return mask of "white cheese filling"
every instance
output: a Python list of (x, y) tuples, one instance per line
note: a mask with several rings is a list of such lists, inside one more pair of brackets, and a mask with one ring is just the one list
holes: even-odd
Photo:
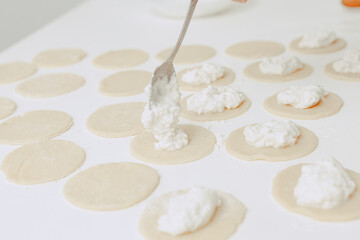
[(319, 48), (326, 47), (332, 44), (336, 39), (336, 35), (334, 32), (330, 31), (321, 31), (321, 32), (305, 34), (303, 35), (301, 40), (299, 43), (299, 47), (302, 48), (312, 48), (314, 49)]
[(246, 142), (250, 145), (258, 148), (269, 147), (280, 148), (295, 145), (297, 140), (300, 135), (300, 132), (296, 124), (291, 121), (285, 120), (273, 120), (262, 123), (252, 124), (245, 127), (243, 133), (245, 137)]
[(308, 108), (313, 106), (319, 103), (320, 100), (324, 100), (325, 96), (329, 95), (328, 94), (321, 86), (314, 84), (310, 84), (310, 85), (302, 87), (297, 87), (295, 86), (288, 89), (282, 91), (277, 94), (277, 100), (278, 104), (285, 105), (290, 105), (295, 108), (302, 109)]
[(190, 96), (187, 100), (187, 109), (198, 114), (202, 114), (216, 112), (222, 112), (228, 109), (233, 109), (239, 106), (245, 99), (244, 95), (237, 87), (231, 86), (221, 86), (217, 87), (213, 86), (209, 86), (201, 91)]
[(174, 236), (189, 232), (193, 232), (200, 228), (209, 222), (213, 216), (217, 207), (221, 205), (221, 197), (213, 190), (202, 187), (194, 187), (187, 190), (183, 193), (173, 197), (169, 201), (168, 206), (166, 206), (166, 212), (162, 215), (160, 217), (158, 221), (158, 230), (164, 232), (168, 233)]
[(259, 67), (260, 71), (264, 74), (281, 75), (286, 75), (291, 74), (298, 70), (303, 68), (303, 66), (299, 59), (296, 57), (292, 57), (281, 56), (277, 57), (267, 58), (262, 59), (259, 65)]
[(303, 206), (327, 209), (335, 208), (345, 202), (355, 190), (356, 186), (355, 182), (351, 178), (343, 167), (333, 158), (319, 161), (312, 164), (304, 165), (302, 168), (302, 173), (294, 190), (294, 194), (297, 204)]
[(181, 80), (186, 83), (194, 85), (207, 84), (209, 84), (225, 76), (225, 68), (221, 66), (209, 63), (204, 63), (200, 68), (196, 68), (192, 70), (190, 70), (184, 73)]
[(188, 144), (188, 139), (187, 135), (182, 129), (177, 126), (181, 109), (179, 102), (181, 95), (178, 86), (178, 82), (174, 73), (169, 82), (167, 77), (156, 80), (158, 81), (152, 86), (149, 84), (145, 91), (149, 95), (152, 87), (154, 92), (156, 92), (154, 100), (151, 105), (151, 109), (149, 109), (149, 102), (145, 107), (142, 117), (142, 122), (147, 130), (151, 132), (157, 141), (155, 144), (155, 148), (161, 150), (173, 151), (181, 148)]
[(333, 63), (333, 67), (336, 72), (345, 73), (360, 73), (360, 50), (356, 50), (348, 52), (347, 52), (342, 59), (337, 61)]

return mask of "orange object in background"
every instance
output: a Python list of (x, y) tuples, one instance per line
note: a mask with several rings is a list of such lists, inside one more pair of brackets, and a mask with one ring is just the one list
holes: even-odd
[(360, 7), (360, 0), (342, 0), (343, 5), (344, 5), (348, 7)]

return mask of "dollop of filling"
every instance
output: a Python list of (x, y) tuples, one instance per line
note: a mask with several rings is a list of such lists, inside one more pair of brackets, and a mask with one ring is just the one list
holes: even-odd
[(213, 86), (209, 86), (201, 91), (190, 96), (187, 100), (187, 109), (198, 114), (202, 114), (216, 112), (222, 112), (226, 109), (233, 109), (238, 107), (245, 99), (244, 95), (237, 87), (231, 86), (219, 86), (217, 87)]
[(181, 79), (182, 81), (192, 85), (209, 84), (225, 76), (225, 68), (221, 66), (214, 64), (208, 63), (204, 63), (200, 68), (196, 68), (192, 70), (190, 70), (184, 73)]
[(149, 108), (150, 101), (145, 107), (142, 117), (142, 122), (145, 128), (152, 133), (157, 142), (155, 144), (155, 148), (161, 150), (173, 151), (181, 148), (188, 144), (188, 136), (181, 128), (177, 126), (181, 109), (179, 102), (181, 96), (175, 74), (174, 73), (168, 83), (168, 77), (164, 77), (157, 80), (153, 86), (149, 85), (146, 87), (145, 91), (149, 96), (152, 90), (154, 92), (151, 108)]
[(356, 185), (347, 172), (333, 157), (329, 159), (323, 160), (311, 164), (305, 165), (301, 168), (302, 172), (293, 193), (296, 199), (297, 204), (302, 206), (326, 209), (334, 208), (344, 203), (356, 189)]
[(304, 109), (311, 107), (319, 103), (320, 100), (324, 100), (325, 96), (329, 95), (328, 94), (321, 86), (314, 84), (310, 84), (310, 85), (302, 87), (297, 87), (295, 86), (288, 89), (282, 91), (277, 94), (277, 100), (278, 104), (285, 105), (289, 105), (295, 108)]
[(213, 216), (216, 210), (221, 204), (221, 197), (213, 190), (202, 187), (193, 187), (176, 196), (173, 196), (169, 201), (167, 206), (165, 207), (166, 211), (158, 220), (158, 230), (164, 232), (168, 233), (174, 236), (189, 232), (193, 232), (200, 228), (209, 222)]
[(258, 148), (269, 147), (280, 148), (295, 145), (299, 136), (300, 136), (300, 132), (296, 124), (291, 121), (287, 120), (272, 120), (262, 123), (252, 124), (245, 127), (243, 133), (245, 137), (246, 142), (250, 145)]
[(298, 70), (303, 68), (303, 66), (299, 59), (296, 57), (292, 57), (281, 56), (277, 57), (267, 58), (262, 59), (259, 65), (259, 67), (260, 71), (264, 74), (281, 75), (287, 75), (293, 73)]
[(313, 49), (319, 48), (326, 47), (332, 44), (336, 39), (336, 35), (334, 32), (330, 31), (321, 31), (321, 32), (305, 34), (303, 35), (301, 40), (299, 43), (299, 47), (302, 48), (315, 48)]
[(346, 53), (343, 58), (333, 63), (333, 67), (336, 72), (345, 73), (360, 73), (360, 50), (355, 50)]

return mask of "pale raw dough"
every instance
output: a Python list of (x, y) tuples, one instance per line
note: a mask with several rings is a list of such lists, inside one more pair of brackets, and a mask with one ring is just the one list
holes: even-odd
[(53, 68), (66, 66), (74, 64), (79, 62), (84, 58), (85, 58), (87, 54), (82, 50), (80, 49), (75, 49), (66, 48), (62, 49), (52, 49), (46, 50), (40, 53), (34, 57), (33, 61), (37, 66), (45, 68)]
[(50, 139), (61, 134), (67, 130), (72, 126), (72, 117), (65, 113), (60, 111), (46, 110), (38, 110), (27, 112), (21, 116), (16, 116), (11, 118), (0, 124), (0, 144), (9, 144), (14, 145), (30, 143)]
[(72, 173), (82, 165), (85, 159), (85, 153), (80, 147), (70, 141), (62, 140), (48, 140), (44, 141), (25, 145), (8, 154), (4, 159), (1, 166), (1, 170), (5, 173), (7, 180), (14, 183), (27, 185), (44, 183), (62, 178)]
[(0, 97), (0, 120), (1, 120), (9, 116), (14, 113), (17, 107), (16, 103), (10, 99), (4, 97)]
[(196, 67), (182, 70), (177, 73), (177, 78), (179, 81), (179, 86), (180, 90), (187, 91), (199, 91), (209, 86), (209, 85), (214, 86), (222, 86), (230, 84), (235, 80), (235, 73), (230, 69), (226, 67), (224, 67), (225, 71), (223, 77), (209, 84), (203, 84), (195, 85), (184, 82), (181, 80), (186, 71), (192, 70), (197, 68), (201, 68), (201, 65), (200, 67)]
[(141, 215), (138, 227), (140, 233), (148, 240), (227, 240), (235, 232), (237, 228), (243, 221), (245, 217), (247, 209), (242, 203), (230, 194), (218, 191), (217, 194), (222, 198), (221, 205), (216, 210), (212, 218), (208, 224), (193, 232), (187, 233), (177, 236), (173, 236), (167, 233), (162, 232), (157, 229), (158, 220), (161, 215), (165, 212), (164, 205), (168, 204), (170, 198), (174, 195), (182, 192), (181, 190), (163, 195), (157, 198), (151, 200)]
[(180, 149), (173, 151), (157, 150), (154, 146), (155, 140), (150, 132), (144, 132), (138, 135), (133, 138), (130, 144), (130, 151), (133, 156), (139, 160), (150, 163), (154, 164), (171, 165), (187, 163), (188, 162), (198, 160), (210, 154), (214, 149), (216, 141), (216, 137), (208, 130), (202, 127), (197, 126), (193, 125), (179, 125), (185, 132), (188, 136), (189, 143), (184, 147)]
[(324, 70), (325, 74), (326, 75), (331, 78), (338, 80), (351, 81), (360, 81), (360, 73), (344, 73), (336, 72), (332, 66), (334, 62), (332, 62), (326, 65)]
[(296, 185), (298, 180), (301, 175), (301, 167), (305, 164), (296, 164), (298, 165), (291, 166), (279, 172), (273, 181), (272, 192), (273, 196), (277, 203), (289, 211), (309, 217), (319, 221), (334, 222), (341, 222), (355, 220), (360, 218), (360, 174), (350, 170), (346, 170), (356, 184), (356, 188), (355, 191), (345, 203), (335, 208), (331, 209), (323, 209), (319, 208), (307, 207), (297, 205), (296, 200), (293, 194)]
[(105, 78), (100, 82), (99, 89), (100, 93), (106, 96), (115, 97), (119, 97), (135, 95), (144, 92), (145, 87), (149, 84), (152, 78), (152, 73), (147, 71), (137, 70), (131, 71), (125, 71), (116, 73), (109, 76)]
[(289, 49), (293, 51), (294, 52), (304, 54), (325, 54), (330, 53), (341, 50), (341, 49), (345, 48), (346, 44), (346, 42), (342, 39), (337, 39), (330, 45), (325, 47), (317, 48), (300, 48), (299, 45), (302, 39), (302, 37), (300, 37), (290, 42)]
[(254, 160), (263, 160), (273, 162), (290, 160), (302, 157), (312, 152), (316, 148), (318, 143), (318, 139), (312, 132), (307, 129), (303, 127), (298, 127), (300, 131), (300, 135), (295, 145), (290, 146), (282, 148), (267, 147), (261, 148), (257, 148), (250, 145), (246, 143), (245, 137), (243, 133), (244, 127), (243, 127), (232, 132), (226, 140), (225, 145), (227, 152), (232, 155), (243, 160), (251, 161)]
[[(215, 54), (216, 53), (214, 49), (208, 46), (204, 45), (184, 45), (182, 46), (181, 46), (175, 58), (174, 63), (179, 65), (194, 64), (207, 60), (214, 56)], [(166, 60), (169, 56), (172, 50), (172, 48), (168, 48), (164, 50), (163, 50), (156, 55), (155, 58), (160, 61), (162, 62)]]
[(254, 60), (256, 59), (268, 57), (272, 57), (280, 54), (284, 52), (285, 51), (285, 47), (281, 44), (276, 42), (268, 41), (250, 41), (246, 42), (241, 42), (233, 45), (227, 48), (225, 51), (230, 56), (246, 60)]
[(260, 71), (259, 66), (260, 62), (256, 62), (246, 66), (243, 70), (243, 72), (244, 76), (248, 78), (256, 81), (265, 82), (282, 82), (301, 79), (305, 78), (309, 76), (310, 76), (313, 71), (313, 70), (309, 65), (302, 63), (304, 67), (290, 74), (284, 75), (269, 74), (265, 74)]
[(25, 81), (18, 85), (15, 89), (17, 93), (25, 97), (34, 98), (45, 98), (57, 96), (66, 94), (76, 90), (85, 84), (85, 79), (79, 75), (67, 73), (58, 73), (56, 74), (50, 74), (37, 77)]
[(324, 118), (335, 114), (340, 111), (343, 105), (343, 100), (337, 95), (333, 93), (328, 93), (324, 100), (320, 100), (318, 104), (309, 108), (303, 109), (295, 108), (289, 105), (283, 105), (277, 103), (277, 94), (266, 99), (263, 104), (264, 109), (273, 114), (282, 117), (294, 119), (305, 120), (310, 120)]
[(187, 99), (192, 95), (189, 95), (181, 100), (180, 102), (181, 106), (181, 114), (180, 116), (186, 119), (196, 121), (210, 121), (225, 120), (229, 119), (234, 118), (242, 114), (248, 110), (251, 104), (250, 100), (249, 99), (245, 97), (244, 101), (236, 108), (234, 109), (227, 109), (223, 112), (219, 112), (200, 114), (190, 111), (187, 110), (187, 105), (186, 103)]
[(123, 50), (110, 51), (100, 55), (95, 58), (93, 62), (95, 66), (105, 69), (115, 70), (118, 69), (123, 69), (128, 68), (135, 67), (144, 63), (149, 59), (149, 56), (145, 51), (137, 49), (121, 49)]
[(131, 102), (129, 103), (122, 103), (104, 106), (100, 108), (90, 115), (87, 120), (86, 125), (88, 130), (93, 133), (99, 136), (103, 137), (112, 138), (125, 137), (137, 134), (143, 131), (144, 127), (141, 121), (141, 117), (144, 110), (146, 104), (142, 102)]
[(130, 207), (142, 201), (150, 195), (155, 189), (159, 182), (159, 176), (156, 170), (143, 164), (127, 162), (123, 162), (119, 163), (110, 163), (97, 165), (89, 168), (73, 176), (65, 185), (63, 189), (64, 197), (72, 204), (78, 207), (91, 210), (104, 211), (118, 210)]
[(26, 78), (32, 75), (37, 72), (37, 67), (35, 64), (23, 62), (12, 62), (8, 63), (2, 64), (0, 66), (0, 84), (5, 84), (18, 81)]

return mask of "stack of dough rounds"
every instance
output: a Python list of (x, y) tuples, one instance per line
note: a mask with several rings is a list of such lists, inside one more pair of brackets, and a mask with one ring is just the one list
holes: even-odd
[(100, 55), (95, 58), (93, 62), (95, 66), (105, 69), (109, 69), (112, 70), (128, 68), (135, 67), (144, 63), (149, 59), (149, 55), (145, 52), (143, 50), (135, 49), (121, 49), (123, 50), (110, 51)]
[(230, 194), (218, 191), (216, 192), (221, 198), (221, 205), (216, 210), (211, 220), (207, 224), (193, 232), (182, 234), (177, 236), (173, 236), (164, 232), (159, 231), (157, 228), (158, 221), (161, 215), (165, 213), (167, 204), (168, 205), (172, 196), (176, 196), (183, 191), (178, 191), (163, 195), (155, 199), (151, 200), (142, 214), (138, 225), (139, 231), (147, 240), (221, 240), (226, 240), (235, 232), (237, 228), (244, 220), (246, 213), (246, 207), (238, 200)]
[(1, 64), (0, 67), (0, 84), (5, 84), (15, 82), (26, 78), (34, 74), (37, 70), (37, 66), (34, 64), (23, 62), (9, 62), (11, 63)]
[(325, 54), (330, 53), (341, 50), (341, 49), (345, 48), (346, 44), (346, 42), (342, 39), (339, 38), (334, 41), (333, 43), (328, 46), (319, 48), (300, 48), (299, 45), (302, 39), (302, 37), (300, 37), (290, 42), (289, 49), (293, 51), (294, 52), (302, 54)]
[(153, 74), (147, 71), (135, 70), (131, 71), (125, 71), (116, 73), (109, 76), (105, 78), (100, 82), (99, 89), (100, 93), (106, 96), (115, 97), (119, 97), (135, 95), (144, 92), (145, 87), (150, 83)]
[(159, 176), (156, 170), (143, 164), (126, 162), (120, 163), (110, 163), (97, 165), (89, 168), (73, 176), (65, 185), (63, 189), (63, 193), (66, 199), (72, 204), (78, 207), (91, 210), (104, 211), (118, 210), (130, 207), (142, 201), (150, 195), (155, 189), (159, 182)]
[(360, 73), (344, 73), (335, 71), (334, 67), (333, 69), (333, 63), (335, 62), (332, 62), (326, 65), (324, 70), (325, 74), (326, 75), (331, 78), (338, 80), (351, 81), (355, 81), (359, 82), (360, 80)]
[(100, 108), (90, 115), (87, 120), (86, 125), (88, 130), (93, 133), (99, 136), (103, 137), (112, 138), (125, 137), (137, 134), (145, 130), (141, 121), (141, 117), (146, 104), (141, 102), (131, 102), (129, 103), (122, 103), (104, 106)]
[(50, 140), (46, 141), (24, 145), (8, 154), (4, 159), (1, 166), (1, 170), (5, 173), (7, 180), (19, 184), (29, 185), (32, 184), (38, 184), (48, 182), (62, 178), (72, 173), (82, 165), (85, 159), (85, 153), (80, 147), (70, 141), (62, 140)]
[(353, 220), (360, 219), (360, 189), (359, 191), (360, 183), (360, 174), (350, 170), (346, 170), (352, 179), (356, 184), (355, 192), (351, 195), (349, 199), (341, 205), (335, 208), (331, 209), (325, 209), (310, 207), (301, 206), (296, 203), (296, 200), (293, 194), (296, 185), (301, 174), (301, 167), (305, 164), (299, 164), (297, 165), (291, 166), (280, 172), (276, 176), (273, 181), (272, 192), (274, 198), (281, 206), (290, 211), (299, 214), (312, 218), (319, 221), (332, 222), (340, 222), (349, 221)]
[(0, 120), (1, 120), (9, 116), (14, 113), (17, 107), (15, 102), (10, 99), (2, 97), (0, 97)]
[(34, 98), (42, 98), (53, 97), (66, 94), (76, 90), (82, 86), (86, 83), (84, 78), (75, 74), (65, 73), (57, 74), (50, 74), (37, 77), (25, 81), (18, 85), (15, 89), (17, 93), (25, 97)]
[(66, 66), (74, 64), (79, 62), (84, 58), (86, 57), (86, 53), (83, 50), (79, 49), (63, 48), (65, 49), (52, 49), (44, 51), (40, 53), (36, 56), (34, 57), (33, 62), (38, 66), (44, 68), (53, 68)]
[(246, 60), (253, 60), (266, 57), (272, 57), (280, 54), (284, 52), (285, 51), (285, 47), (281, 44), (276, 42), (268, 41), (250, 41), (246, 42), (241, 42), (233, 45), (227, 48), (225, 51), (228, 55), (234, 57)]
[(39, 110), (35, 111), (27, 112), (21, 116), (15, 116), (0, 124), (0, 144), (11, 144), (13, 145), (30, 143), (39, 141), (44, 140), (50, 139), (61, 134), (67, 130), (72, 126), (72, 117), (65, 113), (60, 111), (46, 110)]

